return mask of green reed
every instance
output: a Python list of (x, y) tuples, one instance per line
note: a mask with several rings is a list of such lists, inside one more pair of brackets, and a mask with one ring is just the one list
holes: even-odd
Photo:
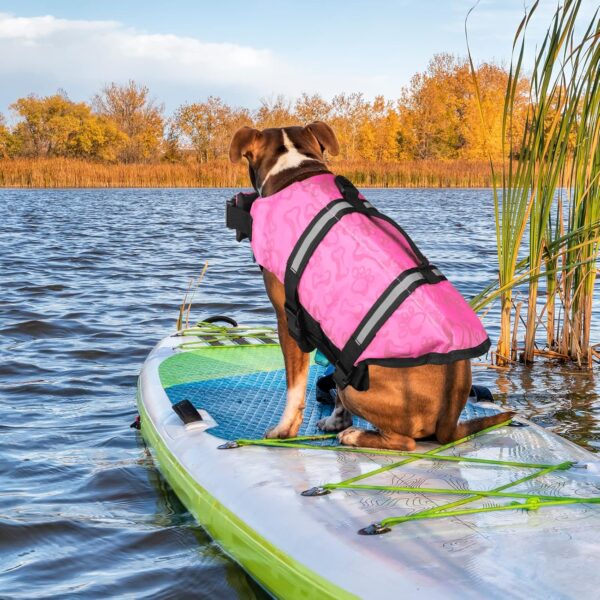
[[(491, 159), (498, 259), (498, 279), (471, 301), (477, 310), (499, 297), (501, 304), (501, 331), (496, 353), (497, 364), (505, 364), (517, 358), (515, 350), (511, 348), (511, 320), (513, 312), (513, 289), (519, 285), (527, 285), (527, 307), (525, 319), (525, 337), (521, 360), (528, 363), (534, 360), (536, 333), (541, 316), (538, 312), (538, 290), (540, 279), (545, 278), (547, 298), (545, 306), (548, 350), (591, 365), (590, 334), (593, 290), (599, 246), (600, 196), (599, 111), (600, 95), (600, 23), (597, 10), (585, 28), (581, 25), (581, 0), (566, 0), (556, 10), (546, 33), (536, 52), (529, 82), (529, 97), (525, 115), (516, 114), (522, 105), (517, 100), (523, 75), (527, 31), (539, 5), (539, 0), (522, 19), (513, 41), (513, 53), (505, 97), (502, 128), (504, 161), (501, 167), (501, 186), (496, 184), (495, 167)], [(515, 121), (524, 117), (525, 126), (519, 139), (515, 139)], [(529, 254), (522, 260), (518, 257), (526, 245)], [(556, 319), (557, 299), (563, 319)], [(565, 205), (569, 211), (566, 223), (563, 217)], [(471, 59), (472, 74), (477, 88), (474, 65)]]

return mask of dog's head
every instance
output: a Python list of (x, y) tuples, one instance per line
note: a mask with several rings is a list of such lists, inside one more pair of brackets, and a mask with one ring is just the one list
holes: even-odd
[(248, 127), (241, 128), (234, 134), (229, 151), (229, 156), (232, 163), (237, 163), (244, 157), (248, 160), (250, 176), (253, 186), (263, 197), (277, 192), (293, 182), (316, 174), (329, 172), (325, 166), (323, 152), (327, 151), (334, 156), (339, 153), (338, 141), (333, 131), (326, 123), (318, 121), (304, 127), (298, 126), (279, 128), (269, 128), (262, 131)]

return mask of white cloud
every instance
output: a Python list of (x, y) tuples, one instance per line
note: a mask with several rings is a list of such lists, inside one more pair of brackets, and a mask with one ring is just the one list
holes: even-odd
[(23, 39), (32, 40), (49, 36), (55, 34), (76, 31), (82, 32), (87, 31), (102, 31), (113, 29), (120, 24), (110, 21), (89, 21), (58, 19), (52, 16), (44, 16), (28, 18), (17, 17), (4, 13), (0, 13), (0, 38), (5, 39)]
[(5, 57), (0, 62), (0, 76), (5, 85), (0, 86), (0, 103), (8, 103), (20, 96), (30, 93), (47, 94), (64, 87), (74, 98), (87, 98), (108, 81), (123, 81), (132, 78), (156, 88), (152, 91), (161, 98), (169, 86), (183, 88), (191, 100), (226, 89), (237, 88), (256, 98), (278, 80), (282, 90), (286, 93), (285, 80), (290, 68), (270, 50), (228, 43), (208, 43), (195, 38), (174, 35), (145, 33), (113, 21), (93, 21), (60, 19), (52, 16), (20, 17), (0, 12), (0, 56)]
[(358, 68), (342, 53), (334, 60), (306, 61), (302, 51), (289, 55), (277, 54), (271, 49), (226, 42), (220, 43), (202, 41), (198, 38), (159, 33), (150, 33), (113, 21), (96, 21), (58, 18), (53, 16), (22, 17), (0, 12), (0, 112), (5, 112), (10, 103), (31, 93), (46, 95), (64, 89), (73, 100), (89, 100), (105, 83), (115, 82), (122, 83), (132, 79), (149, 86), (153, 96), (164, 102), (169, 113), (182, 103), (204, 99), (209, 95), (222, 96), (227, 102), (257, 108), (260, 99), (280, 94), (295, 98), (305, 91), (329, 97), (341, 91), (363, 91), (368, 98), (380, 93), (392, 96), (398, 93), (402, 80), (380, 60), (370, 68)]
[[(423, 9), (412, 15), (411, 28), (391, 36), (395, 29), (385, 22), (386, 39), (379, 38), (379, 23), (368, 22), (363, 37), (361, 20), (356, 18), (356, 29), (346, 36), (309, 40), (299, 37), (290, 23), (290, 43), (273, 42), (277, 49), (226, 42), (210, 42), (194, 37), (162, 33), (151, 33), (111, 20), (64, 19), (51, 16), (22, 17), (0, 12), (0, 112), (5, 112), (11, 102), (30, 93), (45, 95), (64, 89), (73, 100), (87, 100), (105, 84), (113, 81), (123, 83), (132, 79), (149, 86), (153, 96), (164, 102), (169, 113), (182, 103), (204, 99), (209, 95), (220, 95), (229, 103), (257, 107), (259, 100), (282, 93), (293, 99), (304, 91), (329, 97), (341, 91), (361, 91), (369, 98), (381, 93), (395, 99), (414, 72), (424, 69), (432, 53), (443, 51), (465, 54), (464, 17), (476, 0), (452, 0), (440, 21), (430, 17), (436, 3), (422, 3)], [(482, 0), (469, 19), (469, 37), (475, 61), (495, 59), (505, 62), (509, 59), (513, 35), (522, 15), (522, 0)], [(529, 65), (537, 41), (549, 23), (555, 1), (545, 0), (529, 30), (527, 61)]]

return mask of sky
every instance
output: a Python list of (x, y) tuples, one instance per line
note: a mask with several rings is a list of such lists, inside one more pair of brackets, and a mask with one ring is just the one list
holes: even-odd
[[(430, 58), (439, 51), (465, 56), (464, 16), (477, 0), (307, 0), (293, 2), (289, 0), (209, 0), (0, 0), (0, 112), (10, 115), (7, 107), (17, 98), (33, 93), (44, 96), (63, 89), (73, 101), (88, 100), (108, 82), (125, 83), (129, 78), (148, 85), (152, 95), (164, 104), (168, 114), (184, 102), (202, 101), (209, 95), (221, 96), (227, 103), (256, 109), (261, 99), (283, 94), (293, 99), (303, 92), (318, 93), (330, 99), (335, 93), (361, 91), (370, 99), (379, 93), (395, 99), (414, 73), (425, 69)], [(475, 62), (491, 60), (509, 64), (513, 34), (523, 14), (524, 0), (481, 0), (469, 20), (469, 39)], [(556, 7), (555, 0), (541, 0), (547, 15)]]

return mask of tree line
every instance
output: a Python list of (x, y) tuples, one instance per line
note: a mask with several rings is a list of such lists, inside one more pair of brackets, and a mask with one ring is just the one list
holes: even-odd
[[(432, 58), (425, 71), (415, 74), (396, 100), (380, 96), (368, 101), (362, 93), (341, 93), (328, 100), (317, 94), (304, 94), (294, 100), (281, 96), (262, 99), (257, 110), (231, 106), (218, 97), (208, 97), (205, 101), (183, 104), (168, 117), (162, 104), (153, 99), (147, 87), (130, 80), (125, 86), (113, 83), (107, 85), (87, 103), (72, 101), (64, 91), (43, 98), (33, 95), (16, 100), (11, 107), (13, 126), (0, 114), (0, 159), (23, 158), (35, 159), (61, 157), (109, 163), (146, 163), (195, 161), (205, 163), (226, 158), (230, 139), (238, 128), (245, 125), (261, 128), (308, 123), (317, 120), (327, 121), (334, 129), (340, 142), (341, 153), (337, 160), (348, 161), (358, 160), (376, 163), (409, 160), (483, 160), (492, 157), (501, 158), (502, 136), (502, 114), (508, 74), (501, 65), (486, 62), (476, 69), (477, 90), (467, 60), (446, 54), (439, 54)], [(517, 95), (524, 116), (515, 110), (513, 129), (522, 129), (527, 102), (527, 82), (523, 79)], [(515, 139), (521, 139), (517, 130)]]

